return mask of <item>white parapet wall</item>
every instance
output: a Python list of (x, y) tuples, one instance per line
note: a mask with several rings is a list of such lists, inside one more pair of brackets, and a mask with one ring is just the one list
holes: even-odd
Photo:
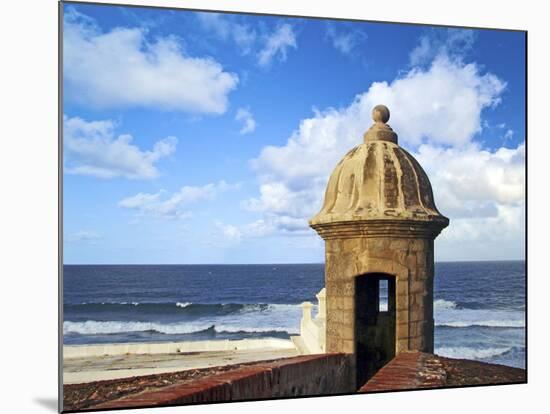
[(113, 344), (83, 345), (65, 345), (63, 348), (63, 359), (132, 354), (166, 354), (196, 352), (206, 352), (244, 350), (267, 349), (295, 349), (294, 343), (289, 340), (273, 338), (267, 338), (263, 339), (223, 340), (196, 341), (180, 342), (152, 343), (135, 343)]
[(318, 311), (316, 316), (312, 319), (312, 309), (314, 305), (310, 302), (303, 302), (301, 305), (303, 313), (300, 325), (300, 336), (290, 337), (301, 354), (312, 354), (325, 353), (326, 337), (326, 304), (325, 287), (317, 294), (318, 304)]

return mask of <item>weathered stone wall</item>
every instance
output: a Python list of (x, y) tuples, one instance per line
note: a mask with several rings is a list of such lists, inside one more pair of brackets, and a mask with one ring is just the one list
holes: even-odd
[(165, 387), (155, 391), (150, 391), (90, 407), (92, 409), (124, 408), (232, 401), (299, 396), (338, 394), (356, 392), (355, 383), (352, 379), (351, 362), (351, 356), (343, 354), (321, 354), (288, 358), (270, 362), (259, 363), (186, 383)]
[(412, 350), (427, 352), (433, 352), (433, 332), (434, 328), (433, 315), (433, 238), (400, 238), (395, 237), (357, 237), (345, 239), (335, 238), (326, 240), (326, 304), (327, 308), (326, 345), (327, 352), (355, 353), (355, 277), (371, 273), (384, 273), (396, 276), (396, 353)]

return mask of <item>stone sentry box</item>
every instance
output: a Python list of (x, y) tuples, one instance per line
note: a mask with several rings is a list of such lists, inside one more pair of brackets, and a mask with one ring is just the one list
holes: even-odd
[[(325, 241), (326, 333), (326, 353), (341, 352), (354, 354), (354, 366), (356, 386), (360, 386), (397, 353), (408, 351), (433, 352), (434, 334), (433, 305), (434, 239), (449, 222), (436, 208), (430, 183), (426, 174), (416, 160), (398, 144), (397, 135), (387, 123), (390, 115), (387, 107), (378, 104), (373, 110), (374, 123), (364, 135), (364, 142), (349, 151), (336, 167), (330, 177), (321, 211), (310, 220), (310, 225)], [(381, 308), (380, 301), (380, 280), (387, 281), (387, 309)]]

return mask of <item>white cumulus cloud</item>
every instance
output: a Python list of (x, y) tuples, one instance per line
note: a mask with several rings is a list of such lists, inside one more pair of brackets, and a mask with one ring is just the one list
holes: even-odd
[(409, 58), (411, 66), (420, 66), (424, 64), (428, 64), (435, 58), (439, 56), (446, 56), (454, 60), (462, 60), (463, 56), (471, 50), (475, 41), (475, 31), (468, 29), (464, 29), (450, 28), (446, 30), (434, 30), (420, 38), (419, 44), (411, 51)]
[(326, 36), (336, 50), (345, 55), (350, 55), (367, 39), (367, 35), (362, 30), (344, 29), (339, 29), (335, 24), (330, 24), (327, 29)]
[(247, 55), (251, 53), (257, 40), (257, 33), (250, 25), (238, 23), (234, 21), (228, 16), (217, 13), (204, 12), (196, 14), (203, 28), (215, 34), (224, 41), (232, 41), (236, 44), (243, 55)]
[(437, 198), (438, 207), (448, 215), (456, 218), (461, 217), (482, 216), (498, 212), (498, 206), (517, 206), (523, 204), (525, 196), (525, 147), (523, 143), (516, 148), (501, 148), (493, 152), (481, 149), (478, 145), (473, 144), (465, 148), (444, 148), (427, 145), (422, 145), (414, 154), (429, 176)]
[(152, 41), (148, 40), (146, 29), (118, 27), (106, 32), (101, 31), (90, 18), (73, 11), (65, 15), (63, 31), (63, 61), (65, 93), (68, 98), (83, 104), (101, 108), (122, 107), (132, 106), (200, 113), (220, 114), (225, 112), (228, 105), (228, 94), (237, 87), (238, 79), (237, 75), (225, 71), (221, 64), (209, 57), (195, 57), (184, 54), (175, 37), (159, 37)]
[(132, 143), (133, 137), (127, 134), (115, 136), (115, 123), (111, 120), (87, 121), (77, 117), (71, 117), (64, 116), (63, 132), (64, 150), (64, 173), (88, 175), (103, 178), (122, 177), (132, 179), (149, 179), (157, 177), (159, 173), (155, 164), (162, 158), (166, 157), (175, 152), (177, 141), (176, 137), (168, 137), (158, 141), (154, 145), (152, 150), (143, 150)]
[(222, 223), (222, 222), (217, 221), (214, 223), (216, 230), (216, 235), (221, 235), (225, 239), (229, 241), (240, 241), (242, 235), (240, 229), (236, 226)]
[(235, 119), (243, 123), (242, 127), (239, 132), (241, 134), (246, 134), (254, 132), (256, 128), (256, 122), (252, 114), (249, 109), (245, 108), (239, 108), (236, 115)]
[[(276, 60), (282, 62), (286, 61), (289, 48), (297, 49), (297, 41), (293, 26), (287, 23), (280, 23), (274, 27), (261, 23), (254, 25), (244, 23), (236, 16), (210, 12), (196, 13), (198, 21), (209, 37), (213, 36), (227, 44), (234, 44), (242, 56), (256, 56), (258, 66), (269, 67)], [(342, 36), (338, 43), (343, 47), (355, 46), (357, 36), (353, 33), (350, 37)]]
[(460, 259), (521, 258), (524, 254), (525, 190), (525, 146), (523, 142), (515, 148), (500, 148), (494, 151), (483, 150), (477, 145), (473, 144), (465, 148), (445, 148), (423, 145), (413, 154), (425, 169), (431, 181), (437, 205), (441, 212), (451, 219), (451, 224), (438, 239), (437, 247), (440, 257), (456, 260)]
[(247, 226), (258, 235), (267, 235), (285, 231), (296, 234), (308, 234), (307, 221), (320, 209), (328, 177), (338, 162), (348, 150), (362, 142), (362, 135), (372, 123), (371, 112), (375, 104), (384, 103), (392, 110), (390, 123), (399, 136), (399, 143), (406, 148), (417, 158), (428, 174), (433, 186), (436, 203), (443, 214), (451, 217), (451, 226), (445, 230), (438, 244), (444, 258), (450, 259), (459, 257), (456, 248), (462, 243), (467, 246), (465, 256), (459, 258), (521, 257), (521, 249), (517, 247), (523, 243), (525, 152), (523, 143), (515, 148), (484, 149), (473, 139), (483, 133), (482, 118), (483, 110), (499, 105), (506, 83), (491, 73), (483, 73), (475, 63), (464, 63), (441, 52), (426, 68), (416, 67), (391, 82), (375, 82), (364, 92), (356, 96), (348, 107), (315, 111), (313, 116), (302, 120), (283, 146), (266, 146), (252, 164), (260, 179), (259, 196), (243, 201), (243, 208), (263, 213), (263, 218)]
[[(303, 120), (284, 146), (268, 146), (263, 149), (259, 157), (253, 161), (253, 165), (261, 174), (276, 177), (278, 185), (292, 185), (292, 192), (301, 187), (303, 180), (313, 181), (326, 175), (328, 166), (334, 166), (348, 150), (359, 143), (363, 134), (372, 123), (371, 112), (373, 107), (382, 102), (392, 109), (390, 123), (398, 133), (400, 144), (412, 146), (422, 143), (441, 144), (458, 146), (467, 145), (476, 133), (481, 132), (481, 113), (483, 109), (499, 104), (505, 83), (491, 73), (481, 74), (475, 64), (465, 65), (454, 63), (442, 57), (435, 60), (427, 70), (413, 69), (403, 77), (390, 82), (374, 82), (366, 92), (356, 96), (350, 105), (341, 109), (329, 108), (323, 111), (315, 111), (314, 116)], [(323, 186), (323, 181), (315, 184)]]
[(274, 59), (277, 58), (281, 61), (285, 61), (287, 57), (287, 52), (289, 48), (297, 49), (296, 37), (293, 28), (290, 24), (285, 23), (280, 25), (270, 34), (266, 38), (264, 46), (258, 54), (258, 62), (260, 66), (269, 66)]
[(222, 180), (216, 183), (210, 183), (203, 186), (184, 186), (174, 193), (170, 194), (163, 190), (156, 193), (140, 193), (123, 199), (117, 204), (121, 207), (136, 211), (140, 215), (145, 215), (154, 217), (174, 219), (179, 218), (187, 218), (191, 215), (187, 208), (188, 205), (204, 200), (210, 200), (214, 198), (221, 192), (240, 188), (240, 184), (229, 184)]
[(250, 239), (268, 236), (291, 236), (300, 236), (300, 240), (313, 239), (315, 238), (311, 231), (307, 226), (307, 220), (295, 218), (289, 216), (272, 214), (267, 213), (263, 218), (250, 223), (238, 226), (217, 221), (214, 223), (215, 227), (214, 238), (219, 236), (227, 242), (239, 242), (244, 239)]
[(450, 60), (444, 56), (439, 56), (427, 70), (413, 69), (405, 77), (397, 79), (391, 83), (383, 82), (373, 83), (364, 98), (364, 103), (372, 107), (378, 102), (384, 102), (388, 107), (399, 109), (392, 114), (391, 123), (400, 134), (402, 143), (415, 145), (424, 142), (458, 146), (466, 144), (481, 130), (481, 114), (484, 109), (496, 106), (500, 102), (506, 83), (491, 73), (481, 74), (477, 65), (473, 63), (464, 65)]

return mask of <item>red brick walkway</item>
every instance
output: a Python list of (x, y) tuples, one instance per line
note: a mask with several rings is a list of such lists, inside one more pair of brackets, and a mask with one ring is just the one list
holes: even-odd
[(446, 382), (446, 372), (440, 360), (435, 355), (416, 352), (408, 352), (399, 354), (392, 360), (377, 372), (367, 383), (360, 388), (358, 392), (373, 392), (389, 390), (404, 390), (424, 388), (432, 388), (444, 386)]
[(351, 377), (349, 358), (349, 354), (320, 354), (294, 357), (261, 363), (236, 369), (182, 384), (176, 384), (127, 396), (88, 407), (86, 409), (105, 409), (146, 407), (214, 402), (239, 401), (249, 399), (261, 399), (307, 395), (322, 395), (346, 393), (352, 391), (352, 383), (345, 380)]

